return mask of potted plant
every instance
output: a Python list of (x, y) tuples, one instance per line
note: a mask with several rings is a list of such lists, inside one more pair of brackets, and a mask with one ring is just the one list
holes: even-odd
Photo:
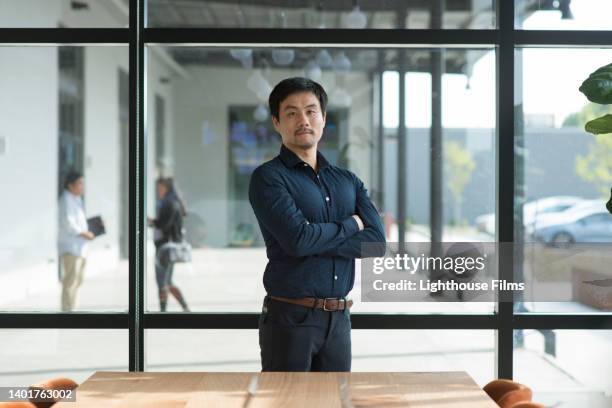
[[(583, 82), (579, 89), (587, 98), (590, 101), (599, 104), (612, 104), (612, 63), (599, 68), (591, 74)], [(607, 114), (598, 118), (591, 120), (585, 124), (585, 130), (597, 136), (612, 133), (612, 114)], [(609, 212), (612, 213), (612, 188), (611, 190), (611, 196), (606, 205)]]

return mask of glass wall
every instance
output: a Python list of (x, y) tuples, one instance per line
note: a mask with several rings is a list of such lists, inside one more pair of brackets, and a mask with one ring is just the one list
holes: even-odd
[(68, 377), (80, 384), (96, 371), (128, 371), (128, 330), (88, 330), (66, 329), (0, 329), (3, 346), (0, 350), (0, 386), (7, 387), (25, 387), (55, 377)]
[[(483, 387), (494, 375), (494, 332), (484, 330), (352, 330), (352, 371), (396, 372), (409, 371), (467, 371)], [(215, 372), (238, 371), (261, 371), (257, 330), (147, 330), (147, 370), (156, 371), (206, 371)], [(209, 353), (212, 348), (215, 352)]]
[(533, 400), (548, 406), (601, 408), (609, 407), (612, 395), (612, 350), (609, 345), (612, 340), (612, 332), (608, 330), (527, 330), (518, 337), (519, 341), (515, 341), (514, 361), (515, 379), (530, 386), (534, 392)]
[(612, 23), (608, 17), (612, 12), (612, 3), (606, 0), (515, 0), (515, 28), (529, 30), (612, 30)]
[(116, 28), (129, 27), (129, 0), (4, 0), (0, 0), (0, 28)]
[(612, 146), (608, 141), (610, 135), (594, 135), (585, 131), (585, 123), (612, 111), (609, 106), (592, 103), (578, 90), (583, 81), (594, 71), (612, 60), (612, 49), (520, 48), (515, 53), (517, 80), (515, 99), (517, 107), (516, 150), (515, 162), (517, 171), (515, 218), (522, 218), (522, 224), (516, 224), (516, 243), (524, 243), (520, 271), (532, 290), (526, 294), (518, 310), (525, 312), (596, 313), (610, 311), (610, 302), (606, 298), (609, 288), (598, 286), (597, 282), (609, 278), (610, 250), (612, 243), (612, 219), (605, 206), (610, 193)]
[[(128, 307), (128, 161), (129, 153), (128, 130), (129, 123), (128, 96), (128, 49), (120, 46), (54, 47), (0, 46), (0, 89), (0, 109), (2, 113), (0, 124), (0, 178), (5, 198), (0, 217), (0, 284), (6, 289), (0, 300), (0, 311), (125, 311)], [(104, 231), (96, 227), (96, 218), (104, 225)], [(80, 181), (71, 177), (78, 173)], [(88, 230), (98, 235), (87, 235)]]
[(230, 3), (222, 1), (192, 2), (186, 1), (179, 2), (168, 0), (147, 0), (148, 17), (147, 21), (148, 27), (194, 27), (227, 28), (305, 28), (324, 29), (329, 28), (366, 29), (392, 29), (397, 28), (420, 29), (433, 28), (456, 29), (491, 29), (496, 27), (496, 0), (458, 1), (425, 1), (419, 0), (401, 1), (391, 0), (354, 2), (350, 1), (316, 2), (285, 0), (273, 2), (250, 0), (242, 0)]
[[(258, 311), (264, 295), (262, 276), (267, 261), (263, 239), (248, 199), (248, 185), (251, 173), (258, 165), (278, 155), (281, 139), (272, 126), (267, 100), (272, 87), (282, 79), (293, 76), (307, 76), (321, 83), (329, 96), (326, 126), (319, 149), (331, 163), (350, 170), (363, 180), (384, 221), (388, 242), (398, 242), (398, 184), (403, 181), (407, 187), (403, 224), (407, 227), (404, 242), (430, 242), (430, 208), (433, 199), (436, 207), (443, 207), (443, 224), (437, 225), (444, 241), (493, 241), (495, 234), (495, 55), (492, 49), (458, 49), (278, 48), (164, 47), (148, 46), (148, 166), (150, 170), (147, 182), (148, 216), (154, 218), (156, 214), (155, 179), (171, 176), (186, 205), (185, 230), (187, 239), (193, 247), (193, 263), (176, 264), (172, 279), (193, 311)], [(492, 313), (493, 303), (448, 303), (373, 304), (360, 302), (360, 264), (358, 260), (355, 288), (351, 295), (357, 301), (355, 311), (413, 313)], [(401, 68), (405, 73), (405, 110), (407, 170), (398, 168), (399, 99), (397, 70)], [(148, 231), (147, 305), (150, 311), (159, 310), (155, 273), (154, 229)], [(441, 163), (440, 192), (433, 194), (430, 172), (432, 157)], [(447, 68), (438, 73), (440, 88), (432, 88), (432, 65), (435, 61)], [(437, 121), (443, 146), (431, 148), (432, 127)], [(438, 95), (442, 115), (432, 116), (431, 94)], [(171, 299), (167, 310), (181, 310), (180, 304)], [(478, 222), (482, 217), (489, 221), (488, 227), (479, 227)], [(479, 110), (469, 109), (473, 105), (484, 106)]]

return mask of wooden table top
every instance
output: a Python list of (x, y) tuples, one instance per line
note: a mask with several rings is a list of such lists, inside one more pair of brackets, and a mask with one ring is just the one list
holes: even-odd
[[(417, 372), (383, 373), (358, 372), (350, 373), (293, 373), (277, 372), (255, 373), (168, 372), (97, 372), (77, 388), (76, 403), (66, 402), (56, 404), (53, 408), (88, 407), (153, 407), (157, 408), (236, 407), (246, 408), (291, 407), (317, 408), (322, 407), (355, 408), (364, 407), (475, 408), (496, 408), (497, 406), (465, 372)], [(249, 388), (254, 393), (249, 397)]]

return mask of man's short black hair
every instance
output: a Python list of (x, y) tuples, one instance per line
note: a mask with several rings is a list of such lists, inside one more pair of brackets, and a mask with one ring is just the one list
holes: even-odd
[(68, 188), (68, 187), (79, 179), (83, 177), (83, 176), (80, 172), (76, 171), (70, 171), (66, 176), (64, 182), (64, 188)]
[(320, 84), (307, 78), (299, 77), (292, 77), (283, 80), (276, 85), (269, 96), (269, 106), (272, 117), (275, 117), (278, 121), (280, 105), (289, 95), (301, 92), (311, 92), (318, 98), (322, 113), (326, 113), (327, 99), (327, 94)]

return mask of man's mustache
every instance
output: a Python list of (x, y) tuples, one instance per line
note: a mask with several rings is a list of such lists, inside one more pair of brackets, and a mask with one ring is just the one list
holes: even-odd
[(303, 128), (302, 129), (298, 129), (295, 133), (296, 135), (300, 133), (305, 133), (303, 132), (311, 134), (315, 133), (310, 129), (307, 129)]

